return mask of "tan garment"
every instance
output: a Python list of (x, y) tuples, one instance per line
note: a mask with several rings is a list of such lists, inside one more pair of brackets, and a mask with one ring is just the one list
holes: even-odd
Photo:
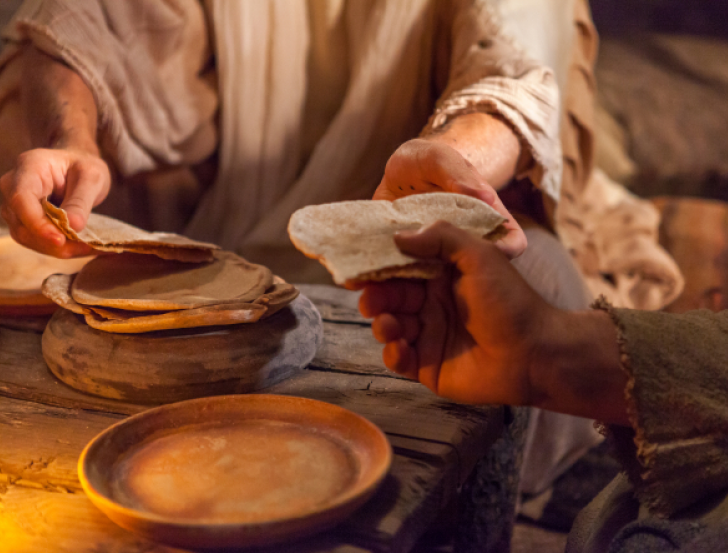
[(596, 125), (595, 106), (596, 83), (594, 77), (594, 66), (597, 54), (598, 38), (585, 0), (578, 0), (574, 11), (575, 37), (566, 82), (561, 127), (561, 141), (563, 152), (563, 173), (561, 198), (555, 214), (556, 230), (563, 243), (572, 254), (594, 296), (605, 295), (614, 306), (650, 310), (660, 309), (675, 299), (683, 289), (684, 282), (678, 267), (658, 242), (659, 214), (652, 204), (629, 193), (625, 188), (594, 168), (594, 157)]
[(632, 428), (610, 426), (607, 431), (615, 440), (619, 456), (629, 477), (620, 476), (586, 508), (576, 521), (567, 549), (568, 553), (593, 553), (606, 551), (610, 541), (623, 526), (634, 521), (642, 521), (656, 515), (674, 520), (693, 520), (712, 528), (728, 520), (726, 445), (728, 438), (728, 310), (717, 313), (702, 310), (679, 314), (613, 309), (603, 301), (597, 306), (608, 311), (617, 325), (623, 367), (629, 378), (626, 393)]
[[(213, 31), (221, 105), (221, 163), (218, 180), (203, 200), (189, 228), (191, 236), (219, 243), (285, 274), (305, 277), (307, 262), (294, 252), (284, 232), (289, 215), (304, 204), (370, 197), (381, 177), (386, 161), (399, 144), (418, 135), (431, 117), (429, 128), (443, 124), (451, 117), (476, 110), (500, 113), (524, 140), (524, 173), (555, 202), (559, 194), (558, 92), (552, 71), (528, 57), (502, 29), (497, 11), (511, 0), (374, 0), (367, 2), (324, 0), (297, 3), (293, 9), (284, 0), (205, 1)], [(72, 0), (26, 0), (4, 35), (12, 41), (31, 40), (36, 46), (61, 58), (80, 73), (92, 89), (102, 117), (101, 142), (123, 175), (170, 164), (191, 164), (207, 156), (214, 150), (215, 76), (207, 70), (210, 52), (202, 6), (195, 0)], [(319, 113), (318, 121), (309, 121), (305, 114)], [(13, 47), (4, 52), (5, 61), (13, 56)]]

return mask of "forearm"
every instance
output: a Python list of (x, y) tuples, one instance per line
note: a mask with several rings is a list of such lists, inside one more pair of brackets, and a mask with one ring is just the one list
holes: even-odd
[(95, 155), (99, 153), (96, 143), (98, 116), (96, 105), (91, 91), (80, 76), (66, 65), (29, 45), (22, 52), (23, 73), (21, 96), (33, 146), (39, 148), (69, 149)]
[(482, 113), (472, 113), (458, 116), (451, 120), (441, 129), (422, 138), (445, 143), (456, 150), (475, 167), (485, 180), (496, 190), (501, 189), (514, 178), (521, 153), (521, 143), (511, 127), (498, 117), (490, 114)]
[(546, 320), (542, 340), (536, 350), (535, 361), (529, 369), (533, 392), (532, 403), (536, 407), (594, 419), (612, 424), (629, 425), (625, 395), (627, 377), (620, 366), (620, 354), (615, 325), (607, 314), (600, 311), (572, 312), (553, 310)]

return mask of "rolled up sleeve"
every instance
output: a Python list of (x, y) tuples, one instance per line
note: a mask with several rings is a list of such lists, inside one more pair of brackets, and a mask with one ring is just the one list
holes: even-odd
[(46, 53), (63, 61), (81, 76), (92, 91), (99, 113), (99, 140), (102, 148), (124, 176), (169, 165), (196, 163), (209, 156), (216, 146), (217, 136), (214, 119), (217, 108), (216, 82), (203, 72), (211, 56), (203, 9), (198, 0), (25, 0), (3, 33), (6, 46), (2, 59), (8, 60), (21, 43), (30, 43)]
[(425, 131), (435, 131), (457, 115), (476, 112), (496, 114), (509, 123), (523, 144), (518, 178), (527, 178), (545, 194), (555, 201), (559, 200), (562, 162), (559, 134), (559, 94), (556, 79), (551, 69), (529, 58), (522, 48), (504, 31), (497, 12), (484, 0), (456, 2), (452, 18), (451, 51), (448, 82)]

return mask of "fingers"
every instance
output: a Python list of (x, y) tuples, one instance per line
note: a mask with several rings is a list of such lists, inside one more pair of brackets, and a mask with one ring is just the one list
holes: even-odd
[(105, 164), (101, 167), (95, 164), (74, 164), (69, 169), (67, 179), (66, 193), (61, 207), (67, 212), (70, 225), (74, 230), (79, 231), (84, 228), (93, 207), (99, 203), (108, 194), (108, 185), (110, 178)]
[(418, 366), (416, 350), (403, 339), (387, 343), (383, 351), (383, 360), (386, 367), (391, 370), (407, 378), (414, 380), (418, 380)]
[(14, 239), (25, 246), (56, 257), (67, 257), (91, 254), (91, 248), (82, 244), (69, 241), (46, 216), (41, 204), (42, 199), (54, 194), (65, 197), (62, 206), (67, 212), (71, 226), (77, 230), (83, 229), (93, 206), (101, 202), (108, 192), (110, 185), (110, 174), (107, 164), (98, 156), (76, 151), (36, 149), (25, 152), (18, 157), (16, 168), (0, 178), (0, 191), (3, 197), (2, 217), (7, 221)]
[(503, 225), (508, 232), (505, 236), (494, 243), (509, 259), (513, 259), (521, 255), (525, 250), (527, 246), (527, 239), (525, 234), (520, 225), (503, 204), (500, 198), (496, 195), (495, 200), (491, 206), (508, 220)]
[(400, 313), (413, 314), (418, 312), (424, 302), (425, 294), (424, 282), (414, 280), (399, 280), (395, 279), (384, 282), (366, 284), (359, 301), (359, 309), (364, 317), (372, 318), (383, 313)]
[(2, 207), (2, 216), (6, 221), (15, 240), (23, 245), (45, 253), (50, 253), (65, 244), (66, 238), (46, 216), (38, 197), (33, 192), (15, 187), (9, 194), (4, 194), (5, 200)]
[(411, 344), (415, 342), (419, 336), (420, 328), (418, 317), (414, 315), (393, 315), (389, 313), (383, 313), (375, 318), (372, 324), (372, 331), (375, 338), (381, 343), (386, 343), (395, 341), (403, 338), (407, 343)]
[(395, 235), (395, 241), (399, 249), (404, 253), (415, 257), (429, 259), (439, 259), (445, 262), (457, 265), (466, 255), (478, 254), (482, 248), (494, 247), (485, 241), (463, 230), (443, 221), (439, 221), (416, 232), (404, 231)]

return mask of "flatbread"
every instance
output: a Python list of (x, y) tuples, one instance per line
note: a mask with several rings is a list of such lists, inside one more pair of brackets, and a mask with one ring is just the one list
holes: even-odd
[(264, 294), (273, 283), (273, 276), (270, 270), (263, 266), (250, 263), (231, 252), (215, 251), (212, 263), (192, 264), (159, 259), (151, 256), (128, 253), (98, 257), (89, 263), (80, 271), (71, 288), (71, 295), (77, 303), (88, 306), (107, 307), (135, 311), (166, 311), (190, 309), (227, 303), (252, 302)]
[(42, 203), (45, 213), (66, 237), (72, 240), (84, 243), (99, 251), (119, 253), (128, 252), (154, 255), (164, 259), (195, 263), (210, 261), (214, 250), (220, 249), (214, 244), (195, 241), (183, 236), (171, 233), (155, 232), (148, 232), (118, 220), (94, 213), (90, 214), (86, 227), (78, 233), (70, 225), (67, 214), (64, 210), (53, 205), (44, 199)]
[(141, 333), (164, 330), (250, 323), (269, 317), (293, 301), (300, 294), (297, 288), (277, 277), (267, 291), (252, 302), (241, 301), (220, 305), (214, 305), (190, 309), (165, 312), (152, 312), (126, 311), (118, 309), (93, 307), (77, 303), (70, 294), (76, 275), (57, 274), (49, 276), (43, 284), (43, 293), (60, 306), (82, 316), (90, 327), (106, 332), (117, 333)]
[(84, 315), (89, 314), (90, 310), (74, 301), (70, 293), (71, 285), (76, 275), (62, 274), (55, 274), (47, 277), (42, 286), (42, 291), (43, 295), (61, 307), (80, 315)]
[(351, 281), (385, 280), (391, 278), (434, 278), (441, 272), (442, 264), (436, 261), (423, 261), (401, 253), (394, 242), (394, 233), (403, 230), (416, 230), (440, 220), (446, 221), (478, 236), (496, 238), (502, 235), (502, 226), (507, 220), (486, 203), (468, 196), (448, 193), (431, 193), (408, 196), (394, 201), (349, 201), (306, 207), (295, 212), (289, 221), (288, 232), (293, 244), (306, 255), (319, 260), (329, 271), (337, 285)]
[(153, 331), (226, 325), (257, 322), (268, 310), (262, 305), (249, 303), (242, 306), (233, 307), (225, 305), (219, 305), (130, 318), (125, 320), (115, 319), (107, 319), (90, 310), (84, 317), (86, 322), (89, 326), (98, 330), (115, 333), (144, 333)]

